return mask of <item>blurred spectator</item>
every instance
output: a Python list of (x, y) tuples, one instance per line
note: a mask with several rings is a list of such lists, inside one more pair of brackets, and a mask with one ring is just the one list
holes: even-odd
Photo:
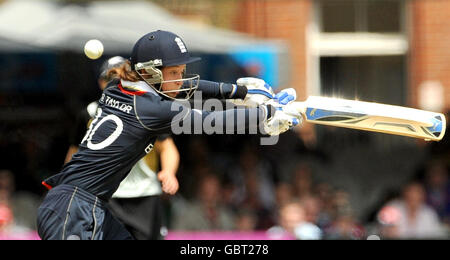
[(332, 224), (331, 227), (326, 230), (326, 239), (342, 239), (346, 240), (351, 239), (353, 240), (358, 239), (363, 239), (365, 234), (364, 228), (356, 222), (352, 215), (341, 215), (336, 218)]
[(336, 190), (333, 196), (333, 211), (331, 214), (332, 218), (332, 222), (324, 231), (326, 239), (362, 239), (365, 233), (364, 229), (356, 220), (354, 216), (353, 210), (350, 203), (349, 195), (346, 191), (342, 190)]
[(273, 237), (281, 237), (287, 234), (291, 236), (294, 239), (314, 240), (322, 238), (322, 233), (320, 229), (315, 225), (307, 221), (305, 211), (303, 207), (299, 201), (295, 200), (287, 203), (280, 207), (278, 214), (278, 224), (270, 228), (267, 232)]
[(334, 192), (333, 199), (333, 204), (334, 214), (336, 218), (343, 215), (351, 215), (353, 212), (350, 201), (350, 197), (349, 193), (343, 190), (337, 190)]
[[(334, 214), (332, 210), (332, 202), (325, 201), (321, 200), (319, 196), (313, 195), (315, 196), (307, 196), (301, 199), (300, 201), (305, 208), (306, 216), (307, 221), (313, 223), (323, 230), (330, 226), (332, 222)], [(326, 210), (325, 205), (330, 204), (328, 211)]]
[(193, 199), (196, 195), (196, 188), (199, 180), (205, 176), (212, 172), (211, 159), (211, 153), (208, 145), (205, 140), (196, 136), (192, 136), (185, 145), (177, 145), (178, 148), (179, 146), (181, 158), (180, 163), (180, 167), (177, 175), (179, 179), (180, 184), (183, 194), (187, 199)]
[(244, 208), (255, 212), (258, 218), (256, 229), (266, 229), (274, 224), (272, 213), (276, 206), (275, 195), (275, 186), (274, 181), (271, 177), (271, 173), (267, 169), (269, 168), (266, 161), (261, 160), (257, 154), (253, 147), (247, 146), (242, 152), (239, 159), (239, 163), (236, 167), (232, 168), (228, 171), (228, 178), (234, 187), (232, 206), (236, 209), (240, 209)]
[(6, 229), (12, 225), (13, 221), (13, 214), (12, 210), (11, 205), (12, 185), (12, 175), (9, 171), (3, 170), (0, 173), (0, 232), (4, 233)]
[(450, 225), (450, 183), (448, 177), (448, 170), (446, 166), (443, 161), (437, 160), (433, 160), (427, 167), (425, 173), (425, 180), (426, 202), (430, 206), (436, 211), (440, 218), (445, 224)]
[(253, 212), (249, 210), (244, 209), (238, 211), (235, 216), (235, 230), (240, 231), (255, 231), (257, 223), (257, 217)]
[(300, 198), (312, 195), (312, 187), (311, 170), (310, 166), (306, 163), (304, 162), (298, 164), (295, 169), (293, 179), (293, 183), (294, 193), (297, 198)]
[(325, 238), (334, 240), (338, 239), (349, 240), (349, 239), (354, 240), (358, 240), (363, 239), (365, 235), (365, 231), (363, 226), (359, 225), (352, 214), (342, 214), (337, 216), (330, 226), (325, 230)]
[(329, 183), (321, 182), (314, 186), (314, 194), (316, 194), (321, 201), (325, 202), (327, 201), (331, 201), (332, 195), (332, 188)]
[(36, 213), (39, 201), (38, 197), (26, 192), (15, 192), (15, 182), (13, 173), (8, 170), (0, 170), (0, 236), (13, 239), (20, 237), (32, 235), (33, 231), (36, 229), (35, 226)]
[(290, 201), (293, 200), (293, 189), (291, 184), (286, 182), (279, 182), (276, 186), (275, 194), (276, 198), (276, 204), (279, 209), (281, 207)]
[(398, 239), (410, 239), (433, 238), (445, 238), (446, 234), (439, 220), (437, 213), (429, 206), (425, 204), (425, 192), (421, 183), (417, 182), (411, 182), (404, 187), (401, 198), (390, 202), (381, 209), (378, 214), (378, 220), (381, 225), (381, 234), (383, 238)]
[(332, 188), (329, 183), (321, 182), (314, 186), (314, 193), (317, 197), (320, 202), (321, 206), (321, 211), (316, 223), (322, 229), (324, 229), (331, 225), (334, 215), (334, 202), (333, 197)]
[(9, 230), (12, 226), (13, 222), (13, 215), (12, 210), (8, 204), (3, 201), (0, 201), (0, 233), (9, 232)]
[(320, 200), (317, 197), (313, 196), (304, 196), (304, 197), (300, 199), (300, 203), (303, 205), (305, 212), (305, 218), (307, 222), (313, 223), (317, 225), (319, 224), (322, 210), (322, 204)]
[(387, 204), (378, 212), (377, 217), (379, 228), (378, 232), (382, 238), (389, 239), (393, 239), (400, 238), (398, 228), (398, 223), (400, 219), (402, 214), (398, 208), (399, 207), (392, 206), (394, 205)]
[(234, 221), (232, 213), (224, 206), (221, 200), (222, 192), (219, 179), (215, 174), (210, 174), (202, 177), (199, 181), (198, 186), (197, 195), (194, 201), (188, 202), (188, 204), (183, 212), (179, 212), (174, 216), (172, 229), (177, 230), (188, 230), (192, 231), (207, 230), (213, 231), (216, 230), (230, 230), (234, 229)]

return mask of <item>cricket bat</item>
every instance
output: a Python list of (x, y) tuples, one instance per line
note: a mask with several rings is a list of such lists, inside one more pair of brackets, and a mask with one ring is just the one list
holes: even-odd
[(310, 123), (364, 130), (418, 138), (430, 141), (438, 141), (442, 139), (445, 133), (446, 125), (446, 120), (444, 114), (405, 107), (376, 103), (325, 97), (311, 96), (305, 102), (296, 101), (292, 103), (295, 109), (303, 114), (306, 121)]

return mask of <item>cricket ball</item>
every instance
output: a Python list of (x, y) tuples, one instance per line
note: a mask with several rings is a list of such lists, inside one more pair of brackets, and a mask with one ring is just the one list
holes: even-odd
[(91, 59), (97, 59), (102, 56), (104, 49), (103, 45), (100, 40), (94, 39), (90, 39), (92, 40), (87, 41), (84, 47), (84, 52), (87, 57)]

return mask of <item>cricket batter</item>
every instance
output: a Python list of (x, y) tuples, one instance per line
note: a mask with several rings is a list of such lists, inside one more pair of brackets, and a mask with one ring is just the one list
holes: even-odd
[[(103, 92), (95, 116), (71, 161), (64, 166), (61, 172), (44, 180), (43, 184), (50, 189), (38, 210), (37, 226), (39, 235), (43, 239), (69, 240), (106, 239), (132, 239), (130, 233), (110, 212), (105, 205), (135, 164), (146, 154), (152, 151), (155, 140), (160, 135), (173, 132), (174, 125), (194, 126), (207, 120), (225, 129), (229, 123), (239, 128), (257, 125), (266, 134), (277, 135), (286, 131), (291, 127), (301, 122), (301, 115), (289, 106), (295, 98), (287, 92), (274, 99), (274, 93), (268, 85), (254, 80), (241, 80), (237, 85), (204, 81), (200, 81), (198, 75), (185, 76), (186, 65), (200, 59), (191, 57), (183, 40), (178, 36), (170, 32), (157, 30), (144, 35), (134, 45), (130, 59), (123, 66), (108, 71), (120, 79), (111, 81)], [(242, 108), (219, 111), (209, 111), (194, 109), (180, 99), (190, 99), (195, 90), (201, 90), (204, 98), (211, 98), (241, 100), (242, 104), (256, 107)], [(236, 115), (241, 112), (245, 113), (243, 117)]]
[[(168, 135), (162, 135), (157, 138), (153, 150), (136, 163), (108, 202), (109, 208), (116, 217), (122, 222), (133, 237), (139, 240), (149, 240), (162, 239), (163, 235), (161, 231), (163, 224), (162, 206), (160, 197), (163, 192), (173, 195), (178, 191), (179, 186), (176, 174), (179, 164), (179, 152), (172, 138)], [(78, 151), (78, 144), (83, 137), (89, 125), (92, 121), (99, 105), (98, 101), (93, 101), (79, 114), (70, 139), (70, 145), (66, 156), (65, 163), (69, 162), (74, 154)], [(114, 56), (105, 61), (100, 68), (100, 73), (98, 79), (98, 85), (103, 92), (109, 82), (113, 80), (113, 75), (108, 76), (108, 71), (113, 68), (117, 68), (126, 63), (126, 59), (120, 56)]]

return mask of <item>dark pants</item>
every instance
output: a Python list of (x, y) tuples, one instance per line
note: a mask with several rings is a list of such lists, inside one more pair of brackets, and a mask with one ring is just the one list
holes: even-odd
[(157, 240), (164, 239), (160, 232), (162, 224), (162, 208), (160, 195), (154, 195), (156, 196), (151, 196), (132, 198), (117, 198), (109, 200), (109, 206), (112, 212), (119, 220), (123, 222), (127, 229), (133, 236), (136, 240)]
[(37, 226), (39, 236), (45, 240), (108, 240), (121, 240), (132, 239), (131, 235), (126, 229), (110, 212), (106, 207), (104, 202), (99, 199), (95, 196), (77, 187), (69, 185), (58, 185), (50, 190), (38, 210)]

